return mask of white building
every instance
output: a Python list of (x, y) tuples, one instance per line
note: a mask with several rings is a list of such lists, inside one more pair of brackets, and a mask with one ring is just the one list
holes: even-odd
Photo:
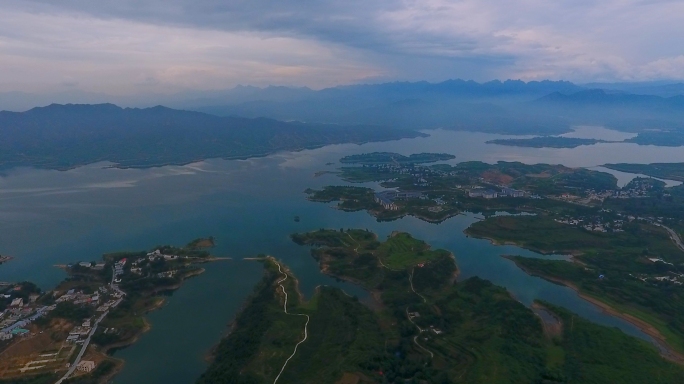
[(77, 370), (85, 372), (91, 372), (95, 367), (95, 362), (93, 361), (84, 361), (86, 360), (79, 362), (77, 366)]

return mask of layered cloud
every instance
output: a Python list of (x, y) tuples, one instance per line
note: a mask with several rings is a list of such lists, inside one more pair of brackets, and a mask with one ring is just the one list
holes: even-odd
[(71, 88), (117, 93), (138, 92), (145, 89), (160, 92), (188, 89), (219, 89), (238, 84), (282, 84), (321, 87), (362, 81), (467, 78), (485, 80), (493, 78), (552, 79), (587, 81), (684, 79), (684, 1), (579, 0), (488, 0), (376, 0), (262, 1), (189, 0), (96, 2), (84, 0), (41, 1), (37, 0), (0, 0), (0, 87), (13, 90), (33, 90)]

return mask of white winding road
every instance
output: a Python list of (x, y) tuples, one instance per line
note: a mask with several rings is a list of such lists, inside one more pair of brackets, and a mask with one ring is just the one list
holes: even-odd
[[(434, 358), (434, 354), (429, 350), (421, 345), (419, 343), (417, 339), (425, 330), (419, 327), (412, 319), (409, 315), (408, 306), (406, 308), (406, 314), (409, 321), (418, 329), (420, 335), (416, 335), (413, 340), (416, 345), (423, 350), (430, 354), (431, 358)], [(414, 288), (412, 283), (413, 273), (415, 268), (411, 270), (411, 274), (409, 275), (409, 279), (411, 290), (422, 299), (425, 304), (427, 302), (426, 298), (417, 292)]]
[(285, 296), (284, 307), (284, 313), (288, 315), (297, 316), (302, 316), (306, 317), (306, 321), (304, 329), (304, 337), (301, 341), (296, 344), (293, 352), (291, 356), (286, 360), (279, 373), (275, 379), (274, 384), (278, 381), (279, 378), (282, 374), (288, 363), (295, 355), (297, 351), (298, 346), (307, 340), (308, 336), (307, 330), (310, 317), (305, 314), (294, 314), (288, 313), (287, 308), (288, 295), (285, 288), (282, 284), (288, 278), (287, 274), (282, 271), (280, 264), (276, 262), (280, 273), (284, 275), (283, 279), (279, 280), (277, 283), (282, 289)]

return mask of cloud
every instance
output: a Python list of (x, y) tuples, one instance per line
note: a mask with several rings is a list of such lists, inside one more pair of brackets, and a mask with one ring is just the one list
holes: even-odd
[(579, 81), (642, 80), (683, 77), (680, 58), (683, 47), (680, 37), (684, 34), (684, 2), (660, 0), (488, 0), (355, 0), (282, 1), (249, 0), (164, 0), (97, 2), (85, 0), (5, 0), (0, 20), (0, 85), (14, 89), (39, 88), (54, 78), (73, 77), (83, 90), (128, 93), (142, 87), (165, 91), (184, 89), (215, 89), (239, 84), (292, 84), (322, 87), (368, 80), (440, 80), (457, 77), (484, 80), (493, 78), (560, 79)]
[(60, 85), (63, 78), (78, 79), (79, 83), (89, 86), (89, 90), (116, 93), (134, 92), (137, 86), (155, 86), (159, 89), (217, 89), (229, 87), (242, 82), (264, 85), (276, 82), (290, 84), (305, 82), (323, 85), (352, 82), (381, 73), (380, 69), (359, 61), (353, 52), (340, 53), (341, 49), (312, 39), (270, 35), (257, 32), (244, 32), (213, 30), (151, 24), (119, 19), (104, 19), (71, 14), (32, 13), (16, 11), (0, 13), (0, 83), (5, 89), (14, 87), (23, 90), (35, 90), (50, 84)]

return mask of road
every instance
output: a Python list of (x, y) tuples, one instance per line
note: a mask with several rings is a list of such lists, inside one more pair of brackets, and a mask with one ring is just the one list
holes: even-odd
[(680, 250), (684, 251), (684, 244), (682, 240), (678, 234), (672, 229), (660, 223), (654, 221), (653, 219), (645, 218), (646, 221), (656, 226), (660, 227), (664, 229), (669, 233), (670, 237), (675, 244)]
[(684, 251), (684, 244), (681, 239), (679, 235), (672, 229), (664, 225), (655, 223), (655, 225), (659, 226), (665, 229), (669, 234), (671, 238), (676, 245), (680, 250)]
[(294, 314), (288, 313), (287, 308), (288, 295), (282, 282), (286, 281), (288, 277), (287, 274), (282, 271), (280, 264), (276, 262), (280, 273), (284, 275), (284, 278), (278, 281), (277, 283), (282, 289), (285, 296), (284, 305), (284, 313), (289, 315), (296, 316), (302, 316), (306, 317), (306, 321), (304, 329), (304, 338), (299, 342), (295, 346), (293, 353), (288, 357), (274, 381), (274, 384), (278, 381), (288, 363), (295, 355), (297, 351), (298, 346), (307, 340), (308, 336), (308, 324), (310, 319), (308, 315), (304, 314)]
[[(109, 310), (107, 310), (97, 319), (93, 326), (75, 360), (66, 373), (62, 378), (58, 380), (55, 384), (60, 384), (69, 377), (73, 374), (86, 351), (92, 337), (96, 331), (98, 327), (100, 322), (109, 314)], [(112, 280), (110, 283), (110, 287), (115, 291), (123, 295), (126, 294), (117, 287), (114, 283), (115, 274), (113, 274)], [(110, 308), (114, 308), (119, 305), (123, 298), (123, 296), (117, 300)]]
[[(420, 333), (413, 338), (414, 343), (420, 348), (430, 354), (431, 358), (434, 358), (434, 354), (429, 350), (418, 343), (418, 338), (425, 330), (421, 328), (414, 322), (409, 314), (408, 309), (408, 305), (405, 310), (406, 310), (406, 314), (409, 321), (418, 329), (419, 332)], [(417, 292), (414, 288), (412, 282), (413, 274), (415, 267), (411, 271), (409, 278), (410, 286), (412, 291), (422, 299), (425, 304), (427, 302), (426, 298)]]

